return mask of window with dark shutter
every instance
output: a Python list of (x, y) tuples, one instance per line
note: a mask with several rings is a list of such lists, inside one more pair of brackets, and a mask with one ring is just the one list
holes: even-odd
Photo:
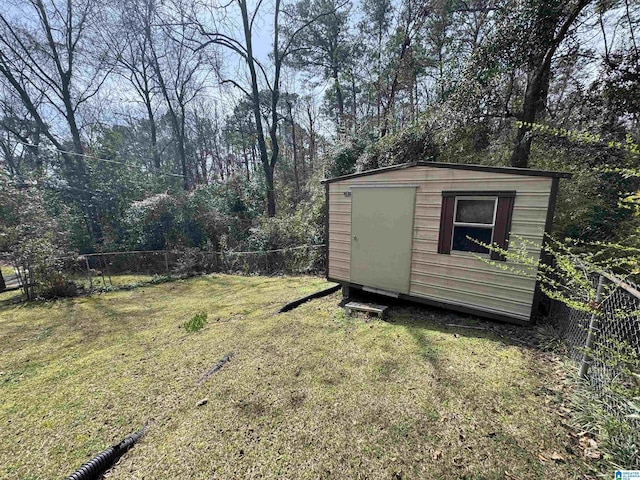
[(487, 191), (481, 192), (443, 191), (438, 253), (449, 254), (453, 251), (474, 253), (489, 256), (492, 260), (505, 261), (504, 257), (497, 252), (493, 252), (478, 243), (489, 244), (495, 244), (503, 249), (507, 250), (515, 192), (509, 191)]

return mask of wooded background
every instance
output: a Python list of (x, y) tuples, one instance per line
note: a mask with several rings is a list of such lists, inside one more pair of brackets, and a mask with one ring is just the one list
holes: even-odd
[(637, 205), (640, 122), (640, 57), (638, 50), (640, 3), (636, 0), (367, 0), (231, 1), (223, 4), (190, 0), (114, 0), (6, 0), (0, 18), (0, 249), (18, 260), (46, 264), (69, 253), (197, 248), (210, 251), (263, 250), (323, 243), (324, 194), (319, 184), (321, 178), (398, 163), (424, 160), (540, 168), (572, 172), (575, 178), (562, 184), (554, 235), (589, 242), (615, 242), (631, 249), (639, 247)]

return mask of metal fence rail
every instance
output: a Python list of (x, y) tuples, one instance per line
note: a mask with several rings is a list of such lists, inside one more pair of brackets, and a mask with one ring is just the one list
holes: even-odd
[(623, 422), (627, 422), (640, 430), (640, 423), (627, 417), (633, 410), (629, 403), (633, 396), (637, 396), (640, 388), (632, 372), (640, 373), (640, 292), (637, 286), (628, 281), (623, 281), (611, 274), (604, 272), (593, 278), (594, 286), (598, 284), (600, 293), (596, 298), (597, 310), (593, 313), (577, 310), (561, 304), (556, 320), (562, 336), (568, 344), (570, 356), (578, 365), (580, 375), (601, 400), (606, 413), (614, 416)]
[[(245, 251), (204, 251), (198, 248), (188, 248), (176, 250), (104, 252), (53, 258), (49, 259), (74, 282), (82, 288), (93, 290), (97, 288), (129, 286), (155, 280), (159, 277), (184, 276), (207, 273), (226, 273), (250, 275), (311, 274), (323, 271), (325, 263), (324, 244), (311, 244), (283, 248)], [(19, 268), (25, 275), (32, 270), (29, 265), (24, 265)], [(10, 257), (0, 256), (0, 260), (11, 261)]]
[(316, 273), (324, 269), (325, 256), (323, 244), (286, 247), (277, 249), (245, 251), (219, 251), (209, 252), (194, 248), (178, 250), (110, 252), (87, 254), (67, 261), (67, 271), (74, 272), (87, 279), (90, 289), (95, 285), (113, 285), (115, 276), (137, 277), (165, 275), (190, 275), (204, 273), (230, 273), (250, 275), (260, 274), (267, 275)]

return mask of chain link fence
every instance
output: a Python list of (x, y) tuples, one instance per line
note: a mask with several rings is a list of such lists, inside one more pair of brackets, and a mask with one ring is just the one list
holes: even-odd
[[(593, 276), (592, 282), (596, 292), (596, 297), (592, 304), (595, 308), (592, 312), (582, 311), (560, 303), (558, 313), (555, 317), (559, 331), (569, 348), (569, 355), (576, 363), (578, 375), (583, 379), (586, 386), (595, 396), (604, 413), (636, 432), (636, 440), (640, 443), (640, 421), (629, 417), (636, 412), (630, 402), (640, 394), (640, 322), (640, 292), (637, 286), (629, 281), (623, 281), (611, 274), (604, 272)], [(584, 304), (589, 304), (590, 299), (584, 298)]]
[(65, 268), (73, 275), (74, 280), (89, 288), (108, 286), (119, 286), (151, 281), (160, 277), (185, 276), (213, 273), (225, 273), (251, 275), (313, 274), (323, 270), (325, 261), (324, 244), (319, 245), (307, 245), (259, 251), (231, 251), (209, 252), (194, 248), (175, 251), (148, 251), (108, 252), (82, 255)]
[[(144, 283), (160, 282), (173, 277), (186, 277), (200, 274), (223, 273), (246, 275), (261, 275), (314, 274), (324, 271), (325, 257), (324, 244), (318, 244), (250, 251), (225, 251), (209, 252), (196, 248), (187, 248), (179, 250), (106, 252), (51, 258), (46, 263), (56, 264), (53, 270), (62, 272), (66, 278), (82, 290), (89, 291), (100, 289), (134, 286)], [(39, 296), (72, 296), (76, 293), (75, 288), (71, 291), (44, 292), (44, 285), (39, 285), (33, 274), (36, 269), (32, 265), (16, 264), (9, 256), (0, 257), (8, 282), (7, 287), (21, 288), (30, 299)]]

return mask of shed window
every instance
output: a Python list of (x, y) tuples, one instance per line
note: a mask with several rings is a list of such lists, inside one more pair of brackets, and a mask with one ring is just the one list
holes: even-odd
[(438, 253), (448, 254), (452, 251), (470, 252), (487, 255), (496, 260), (505, 260), (498, 252), (492, 252), (475, 241), (487, 244), (496, 244), (504, 249), (508, 248), (508, 237), (510, 228), (515, 192), (443, 192)]
[(454, 218), (451, 250), (472, 252), (477, 253), (486, 254), (490, 253), (488, 249), (472, 240), (470, 238), (483, 243), (488, 244), (492, 243), (495, 220), (497, 197), (467, 197), (457, 196), (455, 199), (455, 211)]

